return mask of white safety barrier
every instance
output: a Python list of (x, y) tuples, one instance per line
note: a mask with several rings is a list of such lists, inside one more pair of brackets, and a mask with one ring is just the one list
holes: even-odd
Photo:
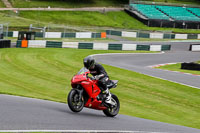
[(45, 38), (61, 38), (61, 34), (63, 33), (59, 32), (45, 32)]
[(192, 47), (191, 51), (200, 51), (200, 45), (192, 45)]
[(165, 38), (164, 37), (164, 34), (162, 33), (150, 33), (150, 38), (161, 39)]
[(175, 34), (175, 39), (187, 39), (188, 38), (188, 34)]
[(63, 48), (78, 48), (79, 42), (63, 42), (62, 47)]
[(130, 32), (122, 31), (122, 37), (132, 37), (136, 38), (137, 36), (137, 32)]
[(108, 50), (108, 43), (94, 43), (93, 45), (93, 49), (96, 50)]
[(90, 32), (77, 32), (76, 34), (76, 38), (92, 38), (92, 33)]
[(28, 43), (28, 47), (31, 48), (46, 48), (46, 41), (44, 40), (29, 40)]
[(18, 37), (18, 35), (19, 31), (13, 31), (13, 37)]
[(196, 39), (200, 39), (200, 34), (198, 34), (198, 38)]
[(161, 51), (162, 46), (160, 45), (150, 45), (150, 51)]
[(122, 44), (122, 50), (136, 50), (137, 48), (137, 44)]

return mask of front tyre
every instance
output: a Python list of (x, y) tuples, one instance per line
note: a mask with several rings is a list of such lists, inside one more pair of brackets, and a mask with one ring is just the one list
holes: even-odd
[(120, 107), (120, 103), (116, 95), (112, 94), (112, 101), (113, 99), (115, 103), (116, 101), (116, 105), (115, 106), (109, 105), (109, 107), (105, 110), (103, 110), (103, 113), (107, 116), (109, 117), (113, 117), (117, 115), (119, 111)]
[(68, 105), (70, 109), (74, 112), (79, 112), (83, 109), (84, 105), (84, 99), (82, 95), (80, 96), (79, 92), (77, 90), (73, 89), (72, 89), (68, 95)]

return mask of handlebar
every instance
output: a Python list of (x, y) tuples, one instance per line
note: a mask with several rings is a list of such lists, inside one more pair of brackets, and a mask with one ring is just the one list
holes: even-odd
[(95, 79), (93, 76), (91, 77), (88, 76), (88, 74), (86, 74), (86, 77), (92, 80), (96, 80)]
[(95, 80), (95, 78), (94, 77), (90, 77), (91, 80)]

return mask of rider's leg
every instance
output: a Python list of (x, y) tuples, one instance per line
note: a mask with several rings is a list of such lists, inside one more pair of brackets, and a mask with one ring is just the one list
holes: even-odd
[(105, 78), (101, 78), (99, 81), (99, 84), (103, 89), (106, 94), (106, 98), (105, 102), (107, 103), (111, 103), (111, 95), (109, 89), (107, 87), (108, 81), (109, 83), (109, 78), (108, 77), (104, 77)]

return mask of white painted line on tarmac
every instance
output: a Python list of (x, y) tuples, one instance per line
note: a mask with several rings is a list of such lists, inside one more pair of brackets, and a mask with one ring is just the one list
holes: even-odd
[[(160, 79), (165, 80), (176, 83), (190, 87), (198, 89), (200, 89), (199, 87), (197, 87), (193, 86), (178, 82), (166, 79), (154, 76), (150, 75), (148, 75), (155, 78), (159, 78)], [(163, 69), (159, 69), (159, 70), (171, 72), (181, 73), (184, 74), (196, 76), (200, 76), (200, 75), (198, 75), (187, 73), (176, 71), (172, 71)], [(147, 67), (156, 68), (161, 66), (158, 65), (165, 66), (163, 65), (176, 64), (181, 62), (177, 62), (175, 63), (171, 63), (161, 64), (150, 66)], [(143, 74), (146, 75), (148, 74)]]
[[(140, 74), (142, 74), (156, 78), (168, 81), (175, 83), (176, 83), (186, 86), (191, 87), (196, 89), (200, 89), (199, 87), (193, 86), (186, 84), (174, 81), (166, 79), (160, 77), (152, 76), (154, 75), (145, 74), (140, 72)], [(138, 73), (139, 73), (139, 72), (138, 71)]]
[(176, 64), (179, 63), (183, 63), (181, 62), (174, 62), (176, 63), (171, 63), (159, 64), (148, 66), (147, 67), (155, 68), (163, 66)]
[(98, 56), (111, 55), (132, 55), (139, 54), (143, 55), (146, 54), (144, 55), (155, 54), (164, 54), (165, 53), (164, 51), (157, 53), (112, 53), (98, 54), (94, 54), (90, 56)]
[(144, 131), (126, 131), (110, 130), (0, 130), (0, 132), (6, 132), (11, 133), (18, 132), (22, 133), (25, 132), (23, 133), (32, 132), (54, 132), (58, 133), (59, 131), (59, 133), (63, 132), (74, 133), (169, 133), (167, 132), (160, 132)]
[(178, 63), (183, 63), (181, 62), (177, 62), (175, 63), (171, 63), (159, 64), (150, 66), (146, 66), (152, 68), (156, 68), (163, 71), (174, 72), (188, 75), (196, 76), (200, 76), (200, 75), (196, 74), (189, 73), (177, 71), (169, 70), (164, 69), (160, 69), (159, 67), (169, 65), (177, 64)]
[(200, 78), (200, 75), (196, 74), (188, 73), (178, 71), (166, 70), (157, 68), (160, 70), (170, 72), (179, 73), (192, 76), (199, 76)]

